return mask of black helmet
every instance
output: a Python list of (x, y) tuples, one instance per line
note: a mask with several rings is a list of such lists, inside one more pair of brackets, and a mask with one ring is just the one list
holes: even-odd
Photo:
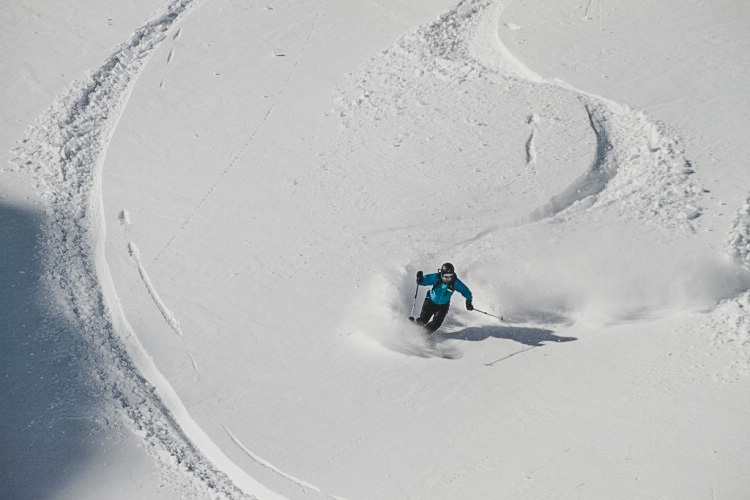
[(454, 266), (450, 263), (444, 263), (441, 267), (440, 271), (442, 275), (443, 274), (455, 274)]

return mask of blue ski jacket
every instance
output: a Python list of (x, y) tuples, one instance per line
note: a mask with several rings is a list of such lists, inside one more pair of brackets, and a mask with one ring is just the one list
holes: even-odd
[(434, 286), (428, 293), (429, 298), (433, 303), (441, 305), (448, 304), (452, 297), (453, 292), (457, 291), (463, 295), (467, 301), (472, 301), (472, 294), (468, 287), (457, 277), (450, 283), (444, 283), (439, 273), (424, 275), (422, 280), (418, 285), (429, 286)]

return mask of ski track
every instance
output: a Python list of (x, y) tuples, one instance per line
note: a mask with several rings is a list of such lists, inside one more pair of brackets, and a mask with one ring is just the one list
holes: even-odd
[(272, 471), (287, 480), (305, 489), (320, 493), (321, 492), (320, 488), (286, 473), (255, 454), (242, 443), (229, 429), (226, 425), (222, 424), (224, 429), (232, 441), (249, 457), (258, 464)]
[(544, 345), (533, 345), (535, 346), (530, 346), (500, 358), (488, 363), (484, 365), (490, 367), (495, 365), (500, 362), (523, 353), (530, 350), (538, 347), (542, 347)]
[(189, 357), (190, 357), (192, 366), (195, 373), (195, 377), (194, 379), (196, 382), (201, 380), (201, 373), (198, 365), (194, 355), (191, 351), (188, 351)]
[(129, 242), (128, 247), (129, 254), (131, 258), (135, 263), (142, 281), (149, 295), (171, 330), (175, 332), (180, 338), (190, 358), (192, 367), (195, 373), (195, 380), (199, 381), (201, 377), (197, 362), (193, 354), (187, 346), (179, 321), (173, 312), (167, 306), (158, 293), (142, 263), (139, 250), (133, 242)]
[(612, 133), (605, 129), (606, 119), (602, 114), (604, 110), (600, 108), (595, 108), (585, 105), (591, 128), (596, 138), (596, 149), (594, 160), (588, 170), (561, 192), (551, 197), (548, 203), (531, 214), (528, 221), (531, 223), (552, 217), (571, 207), (576, 203), (597, 195), (604, 190), (617, 171), (617, 164), (611, 160), (610, 154), (612, 149), (609, 137)]
[[(188, 215), (177, 231), (173, 234), (164, 246), (156, 255), (153, 260), (154, 263), (161, 259), (166, 251), (171, 248), (180, 233), (184, 232), (190, 225), (196, 216), (208, 202), (216, 190), (223, 181), (252, 144), (257, 136), (263, 129), (276, 108), (276, 104), (271, 104), (267, 109), (265, 113), (249, 135), (238, 152), (233, 155), (228, 164), (195, 207)], [(291, 66), (289, 74), (281, 86), (278, 92), (279, 97), (284, 95), (291, 81), (299, 66), (299, 59)], [(315, 21), (308, 32), (301, 52), (304, 53), (313, 35), (317, 28), (320, 14), (318, 14)], [(171, 62), (173, 49), (169, 53), (167, 63)], [(276, 56), (284, 56), (284, 53), (277, 53)], [(176, 41), (180, 32), (173, 37)]]
[[(115, 319), (120, 324), (128, 322), (113, 317), (119, 309), (114, 290), (105, 290), (103, 279), (109, 274), (104, 257), (104, 219), (101, 195), (101, 176), (107, 147), (134, 85), (153, 51), (176, 25), (202, 2), (195, 0), (177, 0), (168, 5), (160, 16), (144, 24), (98, 68), (71, 85), (29, 129), (14, 151), (14, 163), (31, 173), (36, 187), (47, 207), (48, 222), (41, 244), (44, 249), (45, 283), (57, 300), (61, 314), (72, 311), (82, 338), (91, 346), (91, 355), (99, 358), (90, 375), (91, 382), (111, 398), (112, 411), (123, 411), (141, 436), (150, 454), (162, 463), (166, 475), (184, 474), (191, 479), (196, 494), (226, 498), (255, 498), (255, 494), (273, 498), (277, 496), (237, 470), (233, 472), (246, 491), (242, 490), (204, 455), (206, 449), (225, 470), (233, 466), (215, 447), (190, 420), (178, 400), (170, 406), (156, 395), (154, 389), (136, 367), (120, 335), (114, 325)], [(121, 212), (123, 225), (129, 224), (127, 212)], [(179, 415), (187, 421), (177, 421), (173, 415)], [(171, 388), (163, 387), (163, 392), (168, 394)], [(174, 326), (169, 314), (164, 317)], [(153, 296), (159, 306), (158, 296)]]
[(166, 305), (157, 292), (142, 263), (139, 251), (133, 242), (130, 242), (128, 246), (129, 254), (136, 265), (140, 276), (149, 294), (156, 306), (159, 310), (170, 328), (178, 335), (184, 339), (184, 335), (180, 327), (179, 321), (174, 314)]
[[(555, 217), (573, 209), (591, 209), (619, 203), (621, 216), (640, 220), (656, 228), (663, 227), (689, 233), (694, 231), (702, 212), (701, 203), (704, 190), (694, 185), (689, 178), (693, 171), (678, 139), (668, 137), (661, 126), (652, 122), (646, 115), (604, 98), (578, 90), (564, 82), (545, 80), (524, 65), (500, 41), (497, 33), (505, 1), (467, 0), (434, 21), (403, 37), (383, 53), (371, 59), (355, 77), (351, 89), (340, 98), (345, 127), (355, 132), (360, 129), (365, 137), (374, 133), (367, 130), (388, 119), (396, 121), (400, 115), (415, 116), (425, 115), (426, 104), (435, 92), (436, 82), (452, 82), (456, 87), (473, 85), (477, 88), (476, 99), (490, 109), (500, 84), (511, 90), (517, 86), (523, 86), (539, 94), (539, 99), (553, 104), (558, 96), (568, 94), (576, 96), (588, 118), (596, 145), (590, 165), (573, 182), (548, 198), (547, 202), (512, 225), (524, 225)], [(535, 171), (540, 167), (537, 148), (537, 139), (540, 116), (533, 112), (527, 120), (532, 126), (531, 134), (520, 147), (526, 152), (526, 166)], [(432, 76), (431, 80), (425, 80), (422, 75)]]
[(208, 202), (218, 187), (223, 181), (250, 145), (261, 130), (275, 109), (275, 105), (271, 104), (256, 127), (245, 142), (239, 152), (233, 157), (219, 176), (193, 210), (189, 214), (176, 233), (173, 234), (164, 246), (156, 255), (152, 261), (155, 263), (160, 260), (168, 249), (172, 247), (179, 234), (185, 231), (191, 223), (195, 217)]

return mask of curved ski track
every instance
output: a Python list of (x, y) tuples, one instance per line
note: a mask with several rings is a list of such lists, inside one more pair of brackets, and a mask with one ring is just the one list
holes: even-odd
[(37, 189), (47, 206), (48, 221), (42, 244), (44, 251), (45, 280), (52, 293), (59, 298), (61, 309), (72, 312), (81, 335), (90, 347), (91, 355), (98, 358), (91, 378), (112, 401), (115, 408), (121, 408), (144, 439), (153, 457), (162, 457), (165, 451), (172, 459), (163, 461), (166, 467), (175, 467), (191, 476), (196, 491), (225, 498), (245, 498), (257, 494), (267, 498), (279, 497), (236, 468), (232, 479), (206, 457), (208, 453), (227, 470), (227, 460), (216, 447), (207, 446), (204, 436), (194, 435), (201, 430), (174, 419), (182, 412), (180, 406), (160, 399), (134, 363), (115, 325), (127, 324), (127, 320), (117, 317), (116, 294), (107, 279), (109, 272), (104, 261), (103, 241), (105, 232), (101, 195), (101, 176), (107, 147), (132, 90), (149, 57), (172, 29), (201, 4), (201, 0), (176, 0), (167, 6), (164, 13), (141, 27), (95, 70), (81, 80), (74, 82), (30, 128), (15, 150), (15, 163), (32, 173)]
[[(702, 212), (700, 205), (703, 191), (692, 184), (689, 178), (693, 171), (678, 140), (666, 136), (661, 128), (645, 115), (602, 97), (578, 90), (561, 81), (547, 81), (525, 66), (500, 41), (498, 33), (505, 0), (466, 0), (438, 19), (401, 38), (388, 50), (370, 60), (358, 76), (351, 93), (343, 98), (347, 128), (368, 127), (369, 123), (404, 115), (413, 117), (423, 115), (431, 89), (420, 81), (421, 75), (432, 75), (434, 80), (455, 82), (476, 87), (476, 99), (491, 109), (498, 82), (503, 82), (506, 87), (528, 86), (548, 98), (565, 94), (575, 96), (587, 117), (596, 142), (591, 162), (578, 177), (555, 194), (551, 194), (546, 203), (513, 223), (520, 226), (561, 215), (572, 207), (585, 209), (619, 202), (621, 215), (638, 219), (650, 224), (691, 232)], [(538, 151), (543, 138), (539, 132), (540, 113), (530, 110), (527, 121), (531, 128), (530, 134), (519, 148), (524, 151), (526, 168), (531, 172), (540, 168)]]

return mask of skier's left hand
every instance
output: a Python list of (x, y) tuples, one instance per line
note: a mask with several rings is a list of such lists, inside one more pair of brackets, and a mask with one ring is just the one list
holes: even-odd
[(472, 302), (473, 301), (467, 300), (466, 303), (466, 309), (470, 311), (473, 311), (474, 309)]

